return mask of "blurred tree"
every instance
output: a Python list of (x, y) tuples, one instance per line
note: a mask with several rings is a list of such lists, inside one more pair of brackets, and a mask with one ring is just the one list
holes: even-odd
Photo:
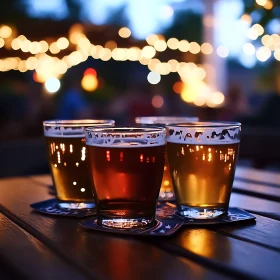
[(175, 37), (179, 39), (179, 40), (184, 39), (188, 40), (189, 41), (194, 41), (200, 43), (202, 43), (202, 29), (203, 27), (202, 22), (202, 18), (201, 14), (194, 13), (187, 10), (180, 10), (182, 11), (177, 11), (174, 15), (174, 23), (168, 28), (164, 31), (164, 35), (168, 38)]

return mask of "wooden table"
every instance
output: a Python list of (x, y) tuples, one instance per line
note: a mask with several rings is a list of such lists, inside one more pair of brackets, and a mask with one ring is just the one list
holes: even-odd
[(151, 279), (280, 279), (280, 174), (256, 170), (249, 168), (238, 168), (234, 185), (234, 191), (232, 195), (230, 205), (246, 209), (254, 213), (258, 213), (256, 222), (206, 227), (185, 227), (180, 229), (178, 233), (170, 237), (137, 237), (118, 235), (88, 231), (79, 226), (80, 220), (75, 218), (47, 216), (33, 211), (29, 206), (32, 203), (51, 198), (48, 186), (52, 184), (50, 175), (9, 178), (0, 180), (0, 279)]

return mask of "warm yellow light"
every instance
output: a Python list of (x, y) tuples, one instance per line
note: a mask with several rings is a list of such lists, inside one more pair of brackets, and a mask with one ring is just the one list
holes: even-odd
[(0, 48), (2, 48), (5, 44), (5, 42), (3, 38), (0, 38)]
[(200, 52), (200, 47), (198, 43), (196, 42), (191, 42), (190, 45), (190, 49), (189, 50), (191, 53), (196, 54)]
[(53, 42), (53, 44), (52, 42), (49, 48), (49, 49), (52, 54), (56, 54), (60, 52), (60, 50), (56, 42)]
[(222, 93), (218, 91), (216, 91), (211, 94), (207, 100), (207, 106), (212, 107), (218, 107), (222, 105), (224, 101), (225, 98), (223, 93)]
[(204, 54), (209, 55), (213, 52), (213, 48), (211, 44), (209, 43), (203, 43), (201, 46), (201, 52)]
[(17, 38), (15, 38), (14, 40), (13, 38), (11, 45), (14, 50), (16, 50), (20, 49), (21, 45), (21, 40)]
[(112, 53), (110, 49), (106, 48), (104, 48), (100, 55), (101, 60), (106, 61), (110, 60), (112, 56)]
[(7, 38), (11, 36), (12, 35), (12, 31), (11, 27), (10, 27), (6, 25), (2, 25), (1, 27), (0, 25), (0, 37), (5, 38)]
[(90, 92), (96, 90), (98, 86), (98, 82), (97, 78), (93, 75), (87, 75), (82, 78), (81, 85), (83, 89)]
[(158, 39), (159, 41), (159, 36), (155, 34), (151, 34), (147, 36), (146, 40), (149, 45), (154, 46), (154, 44), (155, 44)]
[(116, 47), (117, 49), (117, 43), (115, 41), (111, 40), (105, 43), (105, 48), (107, 48), (111, 50), (115, 49)]
[(29, 52), (30, 50), (31, 45), (31, 41), (27, 40), (23, 40), (25, 41), (22, 41), (21, 46), (21, 50), (24, 52)]
[(258, 36), (261, 36), (264, 32), (264, 28), (259, 24), (255, 24), (251, 27), (258, 33)]
[(27, 61), (23, 60), (19, 62), (18, 66), (18, 70), (21, 72), (26, 72), (28, 70), (26, 64), (26, 62)]
[[(208, 96), (209, 96), (210, 92), (210, 90), (208, 86), (202, 81), (198, 81), (196, 82), (192, 82), (184, 85), (181, 95), (182, 100), (183, 100), (186, 102), (194, 102), (196, 99), (196, 103), (199, 104), (203, 102), (199, 100), (203, 98), (205, 101)], [(199, 105), (202, 106), (203, 104)]]
[(127, 59), (126, 52), (126, 48), (117, 48), (113, 50), (112, 53), (112, 58), (117, 61), (125, 61)]
[(262, 62), (266, 61), (267, 60), (268, 60), (271, 55), (271, 50), (269, 48), (265, 47), (261, 47), (257, 50), (256, 55), (257, 59)]
[(249, 16), (251, 15), (245, 14), (243, 14), (241, 18), (241, 20), (247, 23), (247, 24), (251, 24), (252, 20), (253, 19)]
[(27, 40), (27, 38), (23, 35), (19, 35), (17, 38), (22, 41)]
[(103, 47), (99, 45), (95, 45), (97, 46), (92, 46), (90, 50), (90, 55), (95, 59), (99, 59), (100, 57), (100, 53), (103, 49)]
[(127, 50), (127, 54), (126, 55), (128, 60), (133, 61), (138, 61), (141, 55), (141, 50), (137, 47), (132, 47)]
[(178, 49), (182, 52), (186, 52), (189, 51), (190, 47), (190, 45), (188, 41), (186, 40), (181, 40), (178, 45)]
[(268, 36), (267, 34), (263, 36), (261, 40), (263, 45), (267, 47), (269, 47), (273, 45), (274, 43), (274, 42), (273, 38), (269, 35)]
[(78, 43), (77, 43), (79, 47), (80, 48), (86, 50), (88, 50), (88, 52), (91, 46), (91, 44), (88, 38), (84, 37), (81, 37), (78, 41)]
[(139, 61), (140, 63), (140, 64), (144, 65), (148, 65), (148, 64), (150, 61), (150, 59), (143, 57), (142, 58), (141, 57)]
[(273, 8), (273, 4), (272, 1), (268, 0), (267, 1), (264, 6), (265, 9), (269, 10)]
[(201, 95), (199, 95), (194, 99), (193, 103), (197, 106), (201, 106), (205, 105), (206, 101), (206, 100), (205, 96)]
[(154, 47), (157, 51), (162, 52), (166, 50), (167, 46), (166, 42), (165, 41), (165, 40), (160, 39), (159, 41), (158, 39), (155, 43)]
[(69, 38), (71, 43), (76, 44), (77, 44), (79, 40), (83, 37), (84, 37), (83, 30), (83, 26), (80, 24), (75, 24), (73, 25), (72, 25), (69, 31)]
[(247, 32), (247, 34), (248, 38), (252, 40), (256, 40), (258, 37), (258, 33), (255, 29), (251, 28), (249, 28)]
[(125, 38), (126, 38), (130, 37), (131, 33), (131, 30), (130, 29), (126, 27), (122, 27), (119, 31), (118, 33), (120, 37)]
[(150, 46), (146, 46), (142, 49), (141, 54), (141, 56), (146, 58), (150, 59), (154, 57), (156, 53), (156, 49), (155, 51), (154, 47)]
[(30, 47), (30, 51), (32, 54), (36, 54), (40, 52), (41, 51), (41, 47), (39, 42), (33, 41), (35, 42), (32, 42)]
[(276, 60), (280, 61), (280, 49), (276, 49), (274, 53), (274, 56)]
[(178, 48), (179, 44), (179, 40), (176, 38), (170, 38), (167, 42), (167, 46), (171, 49), (176, 50)]
[(156, 66), (156, 65), (160, 63), (161, 63), (159, 59), (155, 58), (154, 58), (150, 60), (148, 64), (149, 71), (150, 70), (155, 72)]
[(271, 37), (273, 39), (274, 45), (279, 46), (280, 44), (280, 36), (277, 34), (272, 34)]
[(39, 42), (41, 50), (40, 53), (44, 53), (48, 51), (49, 47), (48, 43), (46, 41), (42, 40)]
[(256, 0), (256, 3), (261, 6), (264, 6), (267, 2), (267, 0)]
[(170, 72), (177, 72), (179, 68), (179, 62), (177, 60), (173, 59), (172, 59), (168, 61), (168, 63), (170, 66)]
[(29, 57), (26, 61), (26, 66), (28, 70), (32, 70), (36, 69), (36, 68), (38, 64), (38, 62), (37, 58), (33, 57)]
[(69, 44), (69, 42), (67, 38), (63, 37), (62, 37), (57, 40), (57, 44), (58, 48), (62, 50), (68, 48)]
[(246, 55), (253, 55), (255, 52), (255, 47), (250, 43), (245, 43), (243, 46), (243, 50)]
[(59, 60), (58, 62), (57, 60), (56, 67), (57, 73), (63, 75), (61, 74), (65, 74), (67, 71), (67, 63), (63, 60)]

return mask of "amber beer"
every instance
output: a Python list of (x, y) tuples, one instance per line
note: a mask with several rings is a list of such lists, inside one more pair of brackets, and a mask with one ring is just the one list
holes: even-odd
[[(113, 142), (109, 146), (105, 143), (90, 142), (87, 137), (88, 153), (92, 176), (94, 183), (94, 192), (97, 204), (98, 222), (103, 225), (122, 228), (141, 227), (151, 224), (154, 220), (156, 204), (159, 193), (162, 178), (164, 162), (165, 144), (165, 133), (163, 128), (157, 130), (162, 133), (160, 141), (155, 140), (152, 144), (147, 144), (143, 139), (131, 138), (117, 138), (127, 130), (120, 130), (114, 129)], [(138, 135), (143, 132), (139, 129)], [(151, 131), (149, 127), (147, 134)]]
[(49, 164), (54, 185), (57, 193), (58, 205), (63, 208), (90, 208), (94, 207), (94, 201), (91, 184), (91, 179), (88, 168), (89, 168), (84, 128), (90, 125), (108, 124), (98, 120), (80, 120), (78, 121), (48, 121), (44, 122), (45, 136), (47, 145)]
[[(191, 122), (198, 121), (198, 117), (168, 116), (152, 116), (148, 117), (136, 117), (134, 121), (138, 124), (149, 125), (162, 126), (164, 127), (170, 123), (176, 123)], [(167, 158), (167, 152), (166, 154), (163, 176), (159, 195), (159, 199), (162, 200), (172, 200), (175, 198), (173, 184), (172, 185), (172, 180), (170, 175), (169, 164)]]
[[(178, 207), (181, 214), (193, 218), (213, 218), (227, 211), (235, 173), (236, 163), (238, 157), (239, 147), (239, 138), (222, 137), (217, 134), (218, 140), (211, 139), (204, 141), (199, 141), (200, 138), (195, 139), (186, 137), (185, 132), (179, 141), (177, 137), (167, 137), (167, 148), (170, 170), (175, 190)], [(196, 132), (193, 133), (188, 131), (189, 135), (194, 136)], [(215, 133), (209, 135), (216, 135), (216, 128), (212, 128)], [(239, 131), (237, 126), (236, 130), (239, 136)], [(220, 133), (226, 133), (226, 129)]]

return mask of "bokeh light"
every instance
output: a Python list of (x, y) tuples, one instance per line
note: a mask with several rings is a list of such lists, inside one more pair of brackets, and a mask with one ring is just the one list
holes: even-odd
[(156, 108), (160, 108), (164, 105), (164, 101), (163, 97), (159, 95), (155, 95), (154, 97), (153, 95), (152, 102), (152, 106)]
[(61, 85), (60, 81), (58, 80), (60, 79), (54, 78), (50, 78), (46, 80), (45, 85), (45, 89), (50, 93), (54, 93), (58, 91)]
[(158, 73), (154, 72), (150, 72), (147, 77), (148, 82), (152, 84), (157, 84), (159, 83), (161, 79), (161, 75)]
[(257, 50), (256, 55), (257, 59), (262, 62), (264, 62), (268, 60), (270, 58), (271, 54), (271, 50), (269, 48), (265, 47), (261, 47)]
[(97, 89), (98, 85), (98, 81), (96, 77), (96, 76), (88, 74), (89, 75), (86, 75), (82, 78), (81, 85), (84, 90), (91, 92)]
[(251, 55), (255, 54), (255, 47), (250, 43), (245, 43), (243, 46), (243, 50), (246, 55)]
[(217, 49), (217, 53), (220, 57), (225, 58), (229, 55), (229, 51), (227, 47), (223, 46), (219, 46)]
[(119, 31), (118, 33), (120, 37), (125, 38), (126, 38), (130, 37), (131, 33), (131, 30), (130, 29), (126, 27), (122, 27)]

